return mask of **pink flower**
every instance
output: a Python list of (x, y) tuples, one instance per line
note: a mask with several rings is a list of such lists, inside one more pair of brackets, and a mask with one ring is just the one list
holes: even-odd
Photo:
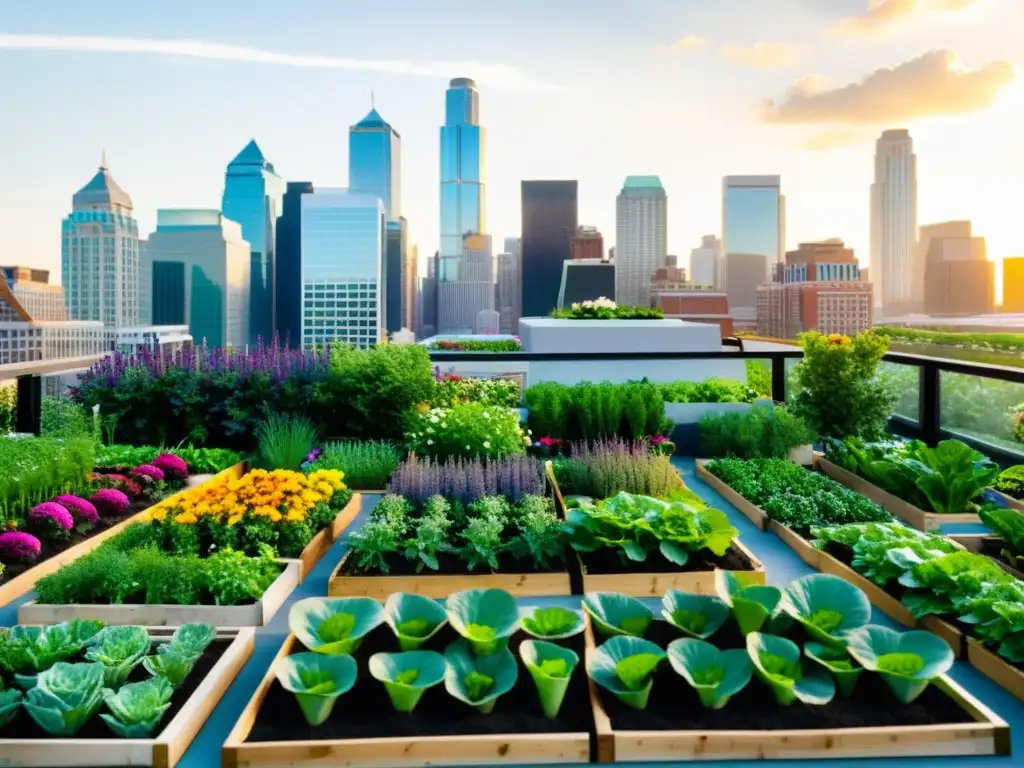
[(539, 444), (545, 447), (550, 447), (560, 445), (562, 441), (561, 439), (547, 436), (549, 437), (540, 437)]
[(156, 482), (164, 480), (166, 474), (160, 468), (151, 464), (143, 464), (133, 469), (130, 474), (134, 477), (144, 478)]
[(72, 530), (74, 526), (74, 521), (71, 513), (59, 503), (51, 502), (44, 502), (30, 509), (28, 513), (29, 520), (37, 523), (50, 524), (54, 525), (62, 531), (66, 532)]
[(152, 460), (151, 464), (164, 472), (165, 476), (169, 475), (181, 480), (188, 478), (188, 468), (186, 462), (178, 456), (168, 453), (164, 453), (159, 455)]
[(93, 525), (99, 521), (99, 514), (95, 506), (87, 500), (78, 496), (68, 494), (55, 497), (54, 501), (62, 506), (70, 512), (77, 522)]
[(142, 492), (140, 485), (135, 481), (124, 475), (116, 473), (109, 474), (93, 474), (94, 481), (99, 483), (104, 488), (115, 488), (121, 490), (132, 497), (139, 496)]
[(667, 436), (659, 435), (652, 438), (652, 444), (657, 445), (671, 441)]
[(102, 515), (122, 516), (129, 510), (130, 505), (130, 501), (127, 495), (121, 491), (110, 488), (103, 488), (95, 492), (90, 500), (97, 508)]
[(41, 542), (35, 535), (20, 531), (8, 531), (0, 534), (0, 559), (9, 562), (32, 562), (38, 557), (41, 551)]

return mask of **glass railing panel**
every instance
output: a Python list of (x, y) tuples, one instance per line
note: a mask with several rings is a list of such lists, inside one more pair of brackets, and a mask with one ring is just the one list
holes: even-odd
[(881, 373), (888, 379), (889, 383), (895, 390), (897, 396), (894, 414), (916, 422), (920, 421), (920, 408), (919, 404), (920, 390), (920, 369), (916, 366), (893, 363), (883, 362), (881, 366)]
[(940, 424), (943, 429), (987, 442), (1007, 450), (1024, 452), (1024, 384), (997, 380), (975, 375), (946, 372), (940, 372)]

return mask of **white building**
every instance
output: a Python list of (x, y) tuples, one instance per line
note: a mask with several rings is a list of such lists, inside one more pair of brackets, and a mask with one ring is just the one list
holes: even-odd
[(320, 189), (301, 197), (301, 317), (302, 345), (307, 348), (330, 342), (344, 342), (364, 349), (377, 343), (384, 335), (384, 318), (382, 310), (382, 269), (385, 241), (384, 209), (380, 198), (373, 194), (359, 193), (344, 189)]
[(468, 234), (462, 238), (462, 254), (453, 280), (438, 282), (438, 311), (441, 316), (438, 324), (450, 334), (471, 334), (475, 327), (478, 314), (484, 310), (493, 310), (495, 305), (494, 261), (492, 254), (492, 239), (490, 235)]
[(871, 186), (871, 245), (869, 261), (871, 280), (875, 287), (875, 306), (881, 306), (886, 315), (901, 314), (908, 311), (918, 311), (924, 300), (924, 271), (923, 254), (920, 259), (915, 257), (917, 233), (917, 193), (916, 160), (909, 130), (885, 130), (876, 143), (874, 181)]
[(649, 305), (652, 273), (657, 269), (664, 266), (667, 254), (667, 196), (658, 176), (628, 176), (617, 199), (616, 210), (616, 301), (621, 305)]
[(702, 239), (702, 245), (691, 251), (689, 268), (688, 281), (693, 284), (714, 286), (716, 290), (722, 290), (723, 284), (721, 242), (715, 235), (705, 235)]
[(69, 317), (73, 320), (98, 321), (107, 326), (137, 325), (139, 318), (139, 278), (140, 250), (137, 221), (132, 217), (132, 201), (110, 176), (105, 155), (96, 175), (73, 196), (72, 212), (62, 222), (62, 280)]

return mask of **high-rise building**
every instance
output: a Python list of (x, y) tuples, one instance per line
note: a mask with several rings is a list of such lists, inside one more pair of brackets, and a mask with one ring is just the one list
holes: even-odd
[(517, 334), (519, 320), (522, 315), (522, 284), (520, 266), (520, 255), (517, 251), (501, 253), (497, 258), (497, 302), (496, 306), (499, 313), (499, 332), (505, 334)]
[(1003, 259), (1003, 292), (1002, 311), (1006, 313), (1024, 313), (1024, 256), (1017, 257), (1007, 257)]
[(384, 288), (383, 293), (385, 329), (389, 335), (401, 330), (406, 325), (403, 321), (404, 307), (404, 289), (406, 277), (405, 272), (407, 265), (407, 220), (402, 217), (395, 221), (386, 221), (386, 234), (385, 257), (382, 277)]
[(871, 285), (862, 281), (859, 266), (852, 249), (845, 246), (842, 240), (832, 239), (817, 243), (802, 243), (797, 250), (787, 252), (785, 264), (775, 271), (779, 280), (763, 284), (757, 288), (757, 330), (760, 335), (776, 338), (793, 338), (803, 332), (813, 330), (829, 334), (853, 335), (873, 325), (873, 294)]
[(301, 228), (302, 346), (308, 348), (331, 342), (348, 343), (363, 349), (380, 342), (384, 331), (383, 265), (386, 233), (383, 203), (375, 194), (353, 192), (346, 189), (320, 189), (301, 197)]
[(6, 306), (14, 308), (16, 317), (10, 316), (2, 319), (10, 320), (17, 319), (48, 322), (64, 322), (69, 320), (62, 286), (49, 284), (49, 270), (15, 266), (1, 266), (0, 271), (0, 291), (4, 295)]
[[(479, 234), (467, 234), (463, 241), (463, 251), (458, 263), (458, 270), (451, 281), (438, 280), (438, 334), (472, 334), (477, 325), (477, 317), (482, 310), (493, 310), (495, 303), (494, 261), (492, 254), (492, 240), (490, 236)], [(444, 270), (445, 264), (443, 257), (439, 260), (439, 269)]]
[(436, 334), (437, 324), (438, 276), (440, 256), (436, 250), (433, 255), (427, 259), (426, 268), (426, 276), (419, 279), (418, 302), (418, 310), (416, 322), (416, 337), (421, 338), (428, 338)]
[(139, 281), (140, 247), (137, 222), (133, 217), (133, 207), (129, 195), (119, 187), (110, 174), (105, 155), (94, 177), (72, 197), (72, 212), (62, 222), (62, 278), (65, 302), (70, 320), (100, 321), (106, 326), (135, 326), (139, 319)]
[(281, 212), (282, 200), (286, 190), (286, 181), (275, 173), (274, 167), (265, 157), (253, 138), (229, 164), (226, 171), (222, 207), (224, 217), (241, 225), (243, 238), (250, 244), (251, 274), (248, 343), (254, 346), (260, 338), (269, 341), (275, 332), (275, 299), (274, 276), (276, 271), (274, 254), (277, 220)]
[(927, 242), (925, 269), (924, 310), (926, 314), (946, 316), (988, 314), (995, 310), (995, 264), (988, 260), (985, 238), (973, 235), (970, 221), (954, 221), (921, 227), (921, 240)]
[(277, 222), (275, 258), (275, 302), (276, 330), (280, 340), (296, 347), (301, 346), (302, 304), (301, 269), (301, 200), (303, 195), (311, 194), (315, 191), (312, 182), (288, 182), (282, 205), (282, 213)]
[(704, 235), (700, 246), (691, 251), (690, 258), (689, 278), (692, 283), (702, 285), (713, 286), (716, 290), (722, 287), (721, 241), (714, 235)]
[(600, 260), (605, 258), (603, 236), (596, 227), (588, 226), (579, 226), (571, 242), (571, 251), (570, 256), (571, 260), (590, 259), (596, 259)]
[(577, 181), (537, 180), (521, 182), (522, 255), (521, 260), (523, 317), (547, 316), (556, 305), (563, 262), (571, 257), (572, 242), (577, 230)]
[(354, 192), (363, 192), (373, 194), (380, 198), (388, 221), (398, 221), (401, 217), (401, 137), (380, 115), (375, 108), (359, 122), (349, 128), (349, 188)]
[(419, 279), (419, 267), (418, 248), (416, 244), (408, 244), (404, 252), (403, 273), (403, 297), (402, 326), (412, 331), (416, 325), (418, 292), (417, 287)]
[(766, 254), (760, 253), (730, 252), (725, 255), (722, 275), (730, 310), (737, 326), (744, 327), (756, 322), (757, 294), (758, 286), (767, 281), (766, 274), (770, 272)]
[(719, 275), (722, 279), (718, 286), (727, 292), (730, 310), (737, 319), (753, 318), (756, 310), (756, 286), (770, 279), (772, 265), (783, 260), (785, 237), (785, 199), (781, 192), (781, 177), (772, 175), (762, 176), (725, 176), (723, 180), (722, 233), (721, 252), (724, 266)]
[(243, 238), (240, 224), (228, 219), (218, 210), (165, 209), (157, 211), (157, 227), (150, 237), (145, 251), (140, 283), (144, 321), (155, 325), (186, 326), (197, 344), (204, 343), (209, 347), (242, 347), (248, 342), (250, 301), (250, 281), (251, 257), (249, 245)]
[(917, 192), (916, 159), (909, 130), (885, 130), (877, 141), (874, 163), (874, 178), (871, 188), (870, 232), (871, 246), (869, 260), (876, 292), (875, 301), (889, 317), (920, 310), (924, 297), (924, 254), (915, 251), (917, 232)]
[(483, 309), (494, 309), (494, 285), (482, 292), (474, 281), (479, 270), (475, 265), (464, 269), (465, 237), (486, 234), (485, 158), (486, 132), (479, 122), (479, 96), (474, 80), (467, 78), (454, 78), (446, 93), (445, 123), (440, 130), (440, 259), (438, 264), (437, 333), (472, 333), (477, 313)]
[(648, 306), (650, 302), (650, 286), (652, 273), (664, 265), (667, 254), (667, 196), (658, 176), (628, 176), (617, 199), (616, 210), (616, 300), (619, 304)]

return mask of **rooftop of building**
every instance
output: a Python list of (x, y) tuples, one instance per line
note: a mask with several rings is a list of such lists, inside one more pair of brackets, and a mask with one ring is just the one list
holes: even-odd
[(397, 133), (393, 128), (379, 113), (374, 107), (362, 120), (351, 126), (351, 130), (360, 131), (394, 131), (397, 137)]
[(626, 177), (623, 187), (625, 189), (664, 189), (659, 176), (655, 175), (632, 175)]
[(133, 206), (130, 196), (120, 187), (112, 177), (108, 167), (106, 153), (104, 152), (97, 172), (88, 183), (74, 194), (72, 201), (75, 208), (90, 206), (120, 207), (131, 211)]
[(259, 167), (271, 173), (275, 173), (273, 164), (268, 161), (254, 138), (253, 137), (229, 164), (228, 169), (231, 170), (232, 166)]

